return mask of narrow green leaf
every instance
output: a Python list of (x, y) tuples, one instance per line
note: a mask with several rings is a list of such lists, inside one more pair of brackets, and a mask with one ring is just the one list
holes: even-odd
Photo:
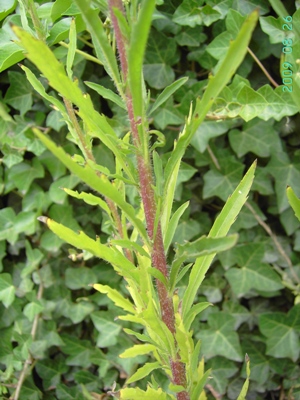
[(246, 400), (246, 396), (248, 391), (249, 386), (250, 370), (250, 360), (247, 354), (246, 355), (246, 368), (247, 378), (237, 399), (238, 400)]
[(189, 205), (189, 201), (187, 201), (178, 208), (172, 216), (170, 221), (167, 227), (167, 230), (164, 239), (164, 248), (166, 253), (167, 253), (170, 245), (174, 236), (180, 218), (186, 209)]
[(100, 85), (92, 82), (85, 81), (84, 83), (89, 87), (94, 90), (101, 96), (104, 98), (114, 102), (116, 104), (120, 107), (125, 110), (127, 109), (125, 104), (124, 102), (119, 95), (118, 95), (111, 90)]
[(211, 238), (203, 236), (195, 241), (190, 243), (187, 243), (183, 245), (178, 245), (176, 253), (176, 259), (182, 258), (185, 261), (194, 261), (194, 259), (203, 255), (221, 252), (227, 250), (232, 247), (236, 244), (238, 237), (237, 233), (229, 236), (220, 238)]
[(96, 196), (91, 193), (88, 193), (84, 192), (78, 193), (78, 191), (74, 191), (70, 189), (66, 188), (62, 188), (68, 195), (78, 199), (82, 199), (85, 203), (93, 206), (97, 205), (101, 207), (109, 216), (111, 215), (111, 211), (106, 202), (99, 197)]
[(173, 172), (184, 153), (192, 138), (199, 126), (203, 121), (219, 94), (231, 78), (243, 60), (247, 52), (247, 48), (253, 31), (257, 22), (258, 16), (258, 11), (256, 10), (251, 13), (243, 24), (236, 39), (232, 41), (224, 59), (219, 68), (215, 76), (210, 76), (207, 88), (201, 100), (197, 100), (195, 109), (193, 116), (189, 115), (183, 132), (180, 134), (178, 142), (169, 160), (165, 169), (165, 196), (168, 193)]
[(148, 354), (156, 350), (156, 348), (154, 345), (150, 344), (142, 344), (138, 345), (134, 345), (134, 346), (126, 350), (118, 356), (121, 358), (132, 358), (137, 356), (142, 355)]
[(148, 386), (146, 391), (144, 391), (138, 388), (129, 388), (121, 389), (120, 392), (120, 399), (123, 400), (142, 400), (140, 399), (147, 400), (176, 400), (174, 396), (166, 394), (167, 393), (163, 392), (161, 388), (157, 389), (157, 390), (152, 388)]
[(127, 384), (135, 382), (149, 375), (152, 371), (156, 369), (161, 368), (161, 364), (158, 362), (155, 362), (151, 363), (147, 363), (140, 368), (127, 380)]
[(74, 82), (66, 75), (63, 64), (58, 61), (51, 50), (44, 42), (37, 40), (21, 28), (14, 26), (13, 28), (15, 33), (21, 41), (22, 45), (26, 50), (26, 57), (32, 61), (40, 70), (45, 77), (49, 80), (49, 84), (63, 96), (74, 104), (79, 108), (78, 114), (87, 125), (87, 129), (97, 137), (113, 152), (123, 168), (132, 181), (135, 181), (134, 177), (128, 167), (125, 156), (117, 147), (123, 143), (117, 136), (105, 117), (101, 115), (95, 110), (92, 102), (89, 96), (82, 93), (77, 82)]
[(114, 239), (109, 242), (115, 245), (120, 246), (124, 248), (128, 248), (132, 250), (134, 250), (138, 252), (149, 259), (151, 258), (149, 254), (149, 253), (146, 252), (142, 246), (130, 240), (124, 239)]
[(157, 269), (153, 267), (149, 267), (148, 270), (149, 274), (153, 276), (164, 284), (166, 288), (168, 287), (168, 283), (166, 278), (162, 273), (162, 272)]
[(187, 331), (189, 330), (192, 323), (197, 315), (206, 309), (207, 307), (212, 306), (213, 306), (213, 304), (208, 302), (201, 302), (192, 306), (192, 307), (188, 312), (185, 318), (184, 324), (185, 328)]
[(143, 116), (143, 106), (144, 102), (143, 97), (143, 88), (142, 69), (145, 50), (148, 36), (152, 19), (152, 15), (155, 7), (155, 0), (146, 0), (141, 4), (141, 8), (137, 20), (133, 25), (128, 54), (128, 80), (133, 102), (133, 108), (135, 117), (139, 117)]
[(124, 256), (118, 251), (105, 245), (101, 244), (99, 239), (95, 241), (87, 236), (84, 232), (81, 231), (77, 233), (63, 225), (58, 223), (51, 219), (46, 217), (39, 217), (39, 220), (47, 224), (50, 230), (66, 242), (70, 244), (79, 249), (83, 249), (93, 254), (94, 255), (107, 261), (117, 268), (123, 275), (127, 277), (132, 278), (135, 270), (135, 266)]
[(197, 368), (199, 361), (199, 356), (201, 348), (201, 342), (202, 341), (198, 340), (193, 352), (191, 356), (190, 363), (190, 367), (188, 371), (187, 372), (190, 376), (192, 381), (192, 378), (195, 373), (196, 370), (197, 372)]
[(299, 220), (300, 222), (300, 200), (296, 195), (291, 187), (288, 187), (286, 191), (287, 192), (287, 196), (290, 204), (293, 209), (296, 216)]
[(107, 285), (98, 284), (94, 284), (93, 287), (96, 291), (97, 290), (102, 293), (107, 295), (116, 305), (117, 306), (133, 314), (136, 314), (133, 304), (127, 299), (122, 296), (117, 290), (113, 289)]
[(99, 13), (97, 9), (93, 9), (90, 5), (90, 0), (75, 0), (76, 5), (80, 10), (82, 16), (92, 37), (93, 44), (97, 55), (97, 58), (103, 63), (104, 67), (114, 82), (120, 94), (122, 93), (121, 84), (121, 80), (116, 59), (112, 46), (110, 44), (107, 36), (104, 29), (103, 24), (98, 14)]
[[(256, 162), (254, 162), (232, 195), (227, 201), (212, 227), (208, 236), (214, 238), (225, 236), (236, 219), (242, 207), (246, 201), (254, 178), (254, 173), (256, 165)], [(198, 257), (192, 269), (189, 279), (189, 283), (183, 298), (182, 315), (184, 316), (184, 320), (194, 301), (197, 291), (201, 284), (215, 256), (215, 252), (214, 254)]]
[(211, 373), (211, 371), (209, 368), (202, 377), (197, 383), (197, 384), (193, 390), (191, 398), (191, 400), (199, 400), (205, 384)]
[(73, 18), (71, 22), (69, 34), (69, 46), (67, 56), (66, 68), (67, 72), (69, 78), (72, 79), (73, 73), (72, 68), (75, 56), (77, 36), (76, 29), (75, 19)]
[(184, 77), (177, 80), (165, 88), (159, 95), (152, 106), (148, 115), (150, 116), (154, 111), (167, 101), (169, 97), (179, 89), (188, 79), (188, 77)]
[(73, 173), (79, 177), (84, 182), (102, 195), (111, 199), (122, 209), (128, 218), (137, 229), (146, 243), (148, 243), (148, 239), (144, 225), (136, 216), (136, 212), (130, 204), (125, 201), (120, 193), (109, 181), (104, 175), (98, 176), (94, 170), (88, 165), (82, 167), (72, 160), (72, 159), (62, 148), (58, 147), (45, 135), (37, 129), (34, 129), (34, 132), (50, 151)]

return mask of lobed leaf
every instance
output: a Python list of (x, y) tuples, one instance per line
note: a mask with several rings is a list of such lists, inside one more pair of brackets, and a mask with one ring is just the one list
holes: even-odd
[(93, 288), (104, 294), (108, 294), (107, 295), (115, 304), (117, 306), (133, 314), (137, 314), (133, 305), (129, 300), (125, 298), (116, 290), (112, 288), (107, 285), (97, 284), (92, 284)]
[(77, 235), (74, 231), (54, 221), (49, 218), (45, 217), (39, 217), (39, 220), (47, 224), (50, 230), (56, 234), (61, 239), (77, 248), (86, 250), (92, 254), (107, 261), (117, 268), (124, 276), (128, 277), (132, 277), (135, 269), (134, 265), (124, 256), (118, 251), (105, 245), (101, 244), (99, 239), (95, 241), (87, 236), (84, 232), (80, 231)]
[(102, 195), (109, 198), (117, 204), (124, 212), (128, 218), (137, 229), (147, 244), (148, 240), (145, 228), (140, 220), (135, 215), (135, 211), (131, 205), (125, 201), (119, 192), (109, 181), (104, 175), (98, 176), (96, 172), (88, 164), (82, 167), (72, 160), (72, 159), (62, 148), (58, 147), (49, 139), (37, 129), (34, 129), (34, 132), (50, 151), (73, 173), (79, 177), (80, 179)]

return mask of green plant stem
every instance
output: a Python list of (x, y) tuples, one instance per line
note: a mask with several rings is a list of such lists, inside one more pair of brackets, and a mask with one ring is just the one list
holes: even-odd
[(278, 240), (276, 236), (272, 231), (270, 227), (262, 220), (251, 205), (250, 203), (246, 202), (245, 205), (250, 211), (253, 215), (254, 217), (257, 221), (269, 235), (274, 243), (278, 251), (285, 260), (296, 283), (296, 284), (300, 284), (300, 280), (295, 271), (292, 263), (289, 257)]
[(42, 26), (41, 22), (38, 16), (37, 11), (35, 4), (33, 0), (24, 0), (23, 3), (26, 8), (28, 11), (32, 20), (34, 27), (38, 37), (40, 40), (45, 42), (45, 39), (44, 30)]
[[(141, 140), (138, 128), (140, 121), (137, 121), (134, 115), (132, 97), (127, 88), (126, 99), (127, 108), (134, 145), (136, 149), (137, 161), (141, 195), (144, 209), (148, 235), (153, 244), (151, 258), (153, 266), (161, 272), (168, 281), (168, 272), (160, 222), (159, 222), (154, 236), (155, 227), (156, 207), (155, 196), (153, 188), (153, 178), (149, 156), (144, 159), (144, 154), (141, 148)], [(126, 41), (120, 30), (118, 21), (114, 14), (113, 10), (114, 6), (124, 13), (123, 5), (121, 0), (109, 0), (109, 6), (112, 23), (114, 28), (117, 46), (120, 59), (122, 74), (125, 83), (128, 72), (128, 67), (126, 49)], [(176, 329), (175, 328), (175, 318), (172, 298), (169, 294), (167, 289), (162, 282), (156, 279), (157, 289), (160, 303), (162, 319), (175, 338)], [(178, 353), (175, 360), (170, 358), (170, 362), (174, 384), (186, 387), (186, 383), (185, 366), (180, 360)], [(189, 395), (185, 390), (177, 394), (177, 400), (190, 400)]]
[[(76, 53), (81, 55), (87, 60), (91, 61), (100, 65), (103, 65), (103, 63), (95, 57), (88, 54), (80, 50), (76, 49), (75, 51)], [(64, 47), (67, 48), (69, 48), (69, 44), (66, 43), (62, 41), (60, 41), (59, 44)]]

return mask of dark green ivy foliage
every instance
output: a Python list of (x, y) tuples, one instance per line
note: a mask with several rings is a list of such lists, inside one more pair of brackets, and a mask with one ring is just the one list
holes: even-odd
[[(291, 66), (294, 93), (283, 91), (281, 60), (286, 33), (283, 29), (283, 21), (266, 0), (207, 0), (164, 1), (158, 0), (145, 58), (144, 75), (153, 99), (176, 79), (186, 76), (190, 79), (151, 115), (153, 128), (164, 131), (166, 145), (157, 149), (164, 164), (189, 110), (190, 102), (203, 93), (209, 74), (213, 72), (248, 14), (259, 6), (261, 18), (252, 38), (249, 52), (231, 83), (223, 90), (212, 111), (194, 136), (180, 170), (174, 211), (189, 199), (190, 205), (177, 229), (172, 245), (177, 246), (207, 233), (222, 206), (254, 160), (259, 161), (249, 200), (230, 231), (239, 234), (238, 245), (217, 257), (199, 292), (199, 298), (215, 304), (200, 314), (193, 326), (195, 338), (201, 339), (206, 368), (213, 368), (206, 390), (208, 399), (236, 399), (246, 377), (244, 355), (248, 354), (251, 361), (251, 377), (248, 399), (300, 399), (299, 337), (300, 327), (300, 224), (289, 205), (285, 189), (289, 184), (300, 196), (299, 106), (293, 97), (300, 87), (299, 1), (284, 2), (288, 14), (293, 18)], [(37, 216), (47, 215), (76, 231), (82, 229), (92, 237), (99, 236), (104, 243), (112, 231), (110, 220), (96, 207), (67, 196), (61, 187), (78, 190), (86, 188), (34, 137), (32, 126), (42, 127), (70, 154), (78, 152), (58, 111), (54, 109), (34, 91), (17, 63), (21, 62), (39, 75), (34, 66), (23, 58), (21, 49), (14, 43), (10, 23), (24, 25), (24, 15), (28, 16), (28, 31), (33, 29), (32, 20), (22, 1), (9, 0), (0, 5), (0, 135), (1, 152), (0, 185), (0, 398), (8, 399), (15, 389), (25, 365), (29, 374), (22, 386), (20, 399), (96, 399), (114, 386), (119, 389), (136, 368), (147, 361), (146, 355), (124, 360), (117, 356), (134, 343), (121, 328), (141, 329), (132, 323), (112, 320), (121, 313), (111, 301), (87, 285), (98, 282), (114, 287), (126, 295), (125, 285), (108, 264), (85, 253), (78, 253), (37, 222)], [(67, 43), (71, 18), (75, 17), (78, 36), (78, 48), (92, 55), (94, 51), (87, 46), (90, 39), (79, 12), (71, 0), (36, 1), (42, 29), (48, 32), (47, 42), (61, 61), (66, 62), (67, 49), (61, 42)], [(110, 118), (110, 124), (120, 136), (128, 131), (128, 122), (124, 110), (109, 100), (104, 100), (82, 82), (90, 81), (114, 90), (112, 83), (99, 64), (85, 58), (78, 52), (75, 58), (73, 73), (82, 88), (89, 92), (97, 109)], [(103, 144), (94, 142), (96, 161), (113, 172), (114, 160)], [(100, 9), (105, 21), (106, 1), (94, 0), (92, 4)], [(164, 388), (168, 383), (160, 372), (154, 371), (155, 380)], [(277, 85), (276, 89), (254, 58), (260, 60)], [(141, 200), (133, 189), (128, 195), (133, 205)], [(185, 291), (188, 277), (182, 278), (180, 290)], [(42, 85), (54, 96), (46, 81), (41, 78)], [(146, 380), (138, 384), (145, 389)]]

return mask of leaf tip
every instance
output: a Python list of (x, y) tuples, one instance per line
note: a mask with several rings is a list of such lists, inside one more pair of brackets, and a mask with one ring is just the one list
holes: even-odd
[(49, 218), (44, 216), (40, 216), (36, 218), (38, 219), (36, 220), (38, 220), (46, 224), (47, 224), (47, 222)]

